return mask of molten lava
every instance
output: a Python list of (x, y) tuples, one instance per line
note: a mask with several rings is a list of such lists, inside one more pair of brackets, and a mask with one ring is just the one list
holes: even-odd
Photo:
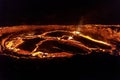
[[(77, 28), (79, 27), (73, 26), (75, 25), (69, 26), (63, 26), (53, 25), (50, 25), (46, 26), (32, 26), (29, 28), (30, 26), (24, 26), (15, 27), (5, 27), (2, 29), (0, 29), (1, 41), (1, 54), (17, 56), (16, 57), (22, 56), (21, 57), (43, 58), (60, 57), (70, 57), (74, 55), (88, 55), (94, 52), (108, 53), (114, 55), (119, 55), (119, 53), (120, 35), (119, 37), (120, 32), (118, 31), (118, 27), (114, 27), (114, 30), (112, 29), (113, 27), (106, 26), (84, 25), (78, 29)], [(22, 30), (21, 28), (22, 28), (24, 29)]]

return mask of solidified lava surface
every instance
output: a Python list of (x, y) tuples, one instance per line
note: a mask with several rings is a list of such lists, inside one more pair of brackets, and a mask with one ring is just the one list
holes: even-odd
[(1, 55), (12, 56), (10, 57), (21, 58), (47, 58), (66, 57), (71, 57), (75, 55), (88, 55), (93, 53), (94, 52), (99, 54), (100, 53), (114, 55), (120, 55), (119, 46), (120, 48), (120, 33), (119, 31), (120, 27), (117, 25), (111, 26), (113, 25), (77, 25), (79, 26), (71, 25), (19, 25), (21, 26), (4, 27), (0, 28), (0, 41), (1, 46), (0, 47), (0, 51)]

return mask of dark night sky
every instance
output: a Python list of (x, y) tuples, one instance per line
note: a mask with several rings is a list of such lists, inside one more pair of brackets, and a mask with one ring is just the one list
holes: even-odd
[(118, 0), (73, 0), (69, 1), (61, 0), (0, 0), (0, 25), (4, 25), (21, 24), (77, 24), (81, 21), (84, 24), (120, 24), (120, 14), (119, 16), (120, 10), (120, 1)]

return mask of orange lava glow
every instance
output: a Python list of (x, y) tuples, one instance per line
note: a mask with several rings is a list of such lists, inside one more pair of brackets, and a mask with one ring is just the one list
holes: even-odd
[[(96, 53), (98, 49), (98, 51), (107, 52), (113, 55), (115, 55), (114, 54), (116, 50), (119, 56), (119, 48), (117, 43), (119, 43), (120, 41), (120, 32), (116, 29), (120, 28), (120, 27), (117, 26), (112, 29), (113, 27), (111, 27), (107, 25), (86, 25), (80, 26), (82, 25), (76, 27), (75, 25), (62, 26), (58, 25), (37, 26), (32, 25), (30, 29), (29, 27), (31, 26), (23, 26), (15, 27), (17, 26), (11, 27), (5, 27), (0, 29), (0, 31), (1, 39), (4, 34), (11, 34), (3, 38), (2, 42), (1, 40), (1, 44), (5, 49), (3, 50), (9, 50), (7, 51), (13, 52), (17, 54), (24, 55), (28, 55), (32, 57), (42, 58), (55, 57), (70, 57), (76, 54), (79, 54), (84, 55), (92, 53), (92, 51), (96, 50)], [(66, 46), (67, 48), (63, 47)], [(30, 41), (34, 40), (33, 41), (33, 42)], [(35, 40), (37, 41), (34, 41)], [(28, 48), (30, 49), (27, 49)]]

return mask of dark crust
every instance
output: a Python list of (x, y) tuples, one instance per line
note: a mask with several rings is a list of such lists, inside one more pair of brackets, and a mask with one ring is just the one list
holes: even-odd
[[(5, 40), (1, 40), (4, 41), (6, 41), (10, 36), (7, 37), (6, 35), (9, 34), (7, 35), (15, 33), (16, 35), (16, 33), (27, 32), (25, 31), (29, 32), (29, 30), (33, 31), (38, 30), (44, 31), (59, 30), (64, 30), (62, 29), (67, 30), (72, 30), (73, 29), (72, 26), (73, 26), (72, 24), (70, 29), (70, 26), (66, 26), (54, 25), (48, 25), (44, 26), (46, 25), (42, 26), (43, 25), (39, 26), (28, 25), (24, 25), (20, 26), (6, 27), (0, 28), (0, 30), (1, 38)], [(3, 45), (2, 43), (4, 42), (0, 43), (2, 44), (2, 47), (1, 47), (3, 50), (0, 51), (1, 55), (8, 56), (14, 58), (19, 59), (23, 58), (21, 59), (42, 59), (42, 58), (30, 56), (31, 55), (19, 55), (14, 52), (10, 51), (11, 50), (3, 49), (4, 43)], [(73, 56), (74, 55), (68, 52), (63, 52), (61, 53), (54, 53), (49, 55), (49, 57), (45, 56), (47, 57), (43, 57), (46, 58), (50, 59), (53, 58), (68, 57), (68, 58)]]
[[(14, 33), (27, 32), (29, 32), (31, 29), (31, 31), (40, 30), (44, 32), (45, 31), (58, 30), (62, 30), (71, 31), (78, 30), (76, 29), (80, 26), (72, 25), (20, 25), (20, 26), (4, 27), (0, 28), (0, 32), (1, 40), (6, 38), (7, 40), (7, 36)], [(42, 58), (27, 56), (19, 55), (19, 56), (12, 52), (8, 50), (3, 49), (3, 47), (4, 43), (3, 45), (1, 41), (1, 45), (3, 46), (0, 46), (0, 55), (2, 55), (18, 59), (22, 59), (20, 58), (25, 59), (46, 59), (57, 58), (60, 56), (56, 57), (58, 56), (54, 57), (50, 57)], [(95, 27), (112, 27), (108, 25), (107, 26), (105, 25), (82, 25), (82, 27), (87, 26), (88, 26), (92, 27), (90, 26)], [(67, 55), (64, 57), (68, 58), (74, 56), (73, 54), (71, 55), (72, 54), (68, 52), (66, 53), (65, 51), (63, 55)], [(114, 28), (120, 28), (120, 26), (116, 25), (114, 25)], [(62, 53), (57, 53), (60, 55), (62, 55)], [(16, 55), (13, 55), (14, 54)]]

